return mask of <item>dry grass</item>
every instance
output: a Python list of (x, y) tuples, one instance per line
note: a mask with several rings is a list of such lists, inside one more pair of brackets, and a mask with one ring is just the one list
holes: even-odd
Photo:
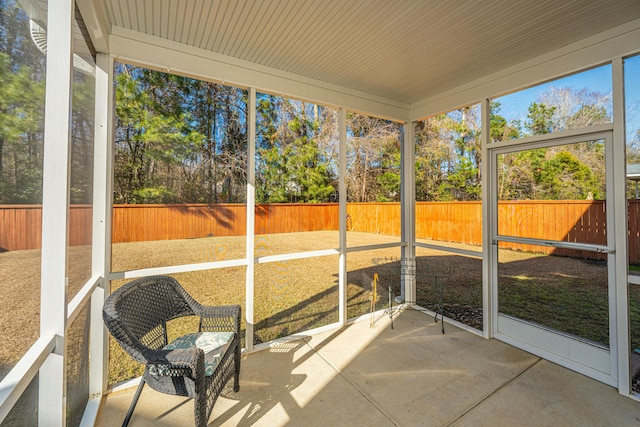
[[(40, 250), (24, 250), (0, 253), (0, 283), (4, 292), (0, 294), (0, 305), (2, 309), (0, 316), (0, 328), (2, 332), (3, 344), (0, 348), (0, 376), (4, 376), (8, 371), (39, 337), (40, 325), (40, 265), (41, 261)], [(91, 252), (89, 247), (72, 247), (69, 251), (69, 264), (68, 268), (69, 284), (67, 291), (68, 297), (69, 302), (84, 283), (90, 278), (91, 266)], [(82, 340), (78, 337), (71, 335), (72, 339)], [(84, 327), (76, 329), (81, 331)]]
[[(254, 298), (255, 344), (338, 321), (338, 255), (327, 256), (255, 265)], [(37, 338), (39, 329), (39, 290), (40, 250), (0, 253), (0, 280), (6, 292), (0, 296), (4, 309), (0, 317), (5, 344), (0, 350), (0, 374), (4, 375), (17, 361)], [(435, 309), (444, 303), (444, 312), (453, 318), (466, 310), (481, 310), (482, 292), (481, 260), (428, 249), (417, 249), (418, 304)], [(113, 270), (117, 271), (243, 258), (246, 251), (245, 239), (238, 237), (214, 237), (210, 238), (128, 243), (121, 243), (113, 245)], [(386, 307), (389, 284), (395, 296), (399, 293), (400, 275), (400, 248), (392, 248), (349, 253), (347, 257), (348, 285), (348, 317), (354, 317), (370, 311), (371, 284), (375, 273), (379, 275), (377, 310)], [(245, 309), (245, 266), (183, 273), (172, 275), (202, 304), (239, 304)], [(508, 272), (516, 285), (530, 283), (524, 279), (546, 272), (546, 277), (560, 277), (568, 271), (600, 276), (602, 268), (593, 265), (591, 270), (576, 266), (576, 260), (505, 251), (501, 251), (501, 262), (512, 267)], [(256, 257), (334, 248), (338, 246), (338, 233), (333, 231), (256, 236)], [(89, 276), (90, 252), (87, 248), (70, 248), (70, 279), (69, 294), (73, 295)], [(110, 364), (110, 383), (118, 382), (141, 374), (141, 369), (112, 341)], [(80, 316), (68, 333), (73, 354), (86, 354), (87, 316)], [(399, 241), (397, 237), (350, 232), (347, 244), (351, 247)], [(80, 378), (86, 369), (86, 361), (70, 357), (70, 375)], [(179, 322), (171, 326), (173, 335), (181, 333), (194, 324)], [(121, 286), (125, 281), (112, 282), (113, 289)], [(477, 328), (477, 323), (468, 323)], [(556, 264), (549, 264), (551, 258)]]
[[(254, 294), (254, 345), (338, 321), (338, 255), (326, 256), (255, 265)], [(114, 245), (113, 262), (115, 271), (230, 259), (243, 257), (246, 249), (244, 238), (222, 237), (157, 242), (123, 243)], [(245, 309), (245, 267), (221, 269), (172, 274), (197, 301), (210, 305), (239, 304)], [(391, 274), (384, 272), (390, 269), (371, 263), (377, 258), (387, 257), (399, 266), (400, 248), (350, 253), (347, 267), (349, 272), (348, 297), (348, 316), (353, 317), (370, 311), (370, 288), (374, 273), (379, 272), (381, 283), (388, 277), (399, 291), (399, 268), (392, 268)], [(256, 256), (264, 256), (336, 248), (338, 233), (331, 232), (287, 233), (256, 237)], [(132, 362), (112, 340), (110, 363), (110, 383), (118, 382), (141, 374), (142, 367)], [(359, 233), (349, 235), (349, 245), (356, 246), (378, 243), (397, 242), (397, 238)], [(173, 335), (185, 332), (188, 326), (181, 323), (173, 324)], [(386, 294), (382, 293), (377, 308), (386, 304)], [(114, 289), (126, 282), (121, 280), (112, 284)]]
[[(0, 329), (4, 343), (0, 348), (0, 377), (2, 379), (38, 338), (40, 329), (40, 265), (41, 261), (40, 250), (24, 250), (0, 253), (0, 283), (4, 291), (0, 296), (0, 302), (2, 309), (0, 313)], [(73, 323), (67, 326), (67, 420), (70, 425), (77, 425), (82, 414), (88, 395), (88, 335), (89, 309), (83, 309)], [(70, 301), (84, 283), (90, 278), (91, 268), (91, 249), (87, 247), (70, 247), (69, 252), (67, 301)], [(4, 425), (30, 425), (37, 422), (36, 407), (35, 403), (38, 395), (37, 383), (32, 383), (6, 418)]]

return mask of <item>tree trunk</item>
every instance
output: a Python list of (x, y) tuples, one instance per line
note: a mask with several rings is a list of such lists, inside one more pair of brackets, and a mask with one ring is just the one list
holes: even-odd
[(5, 142), (4, 138), (0, 138), (0, 182), (4, 180), (3, 173), (3, 150)]
[(215, 86), (212, 85), (209, 93), (214, 92), (212, 97), (209, 101), (213, 103), (213, 132), (211, 140), (212, 140), (211, 165), (211, 184), (213, 187), (214, 204), (216, 204), (220, 201), (218, 199), (217, 176), (217, 161), (216, 157), (217, 153), (217, 114), (218, 110), (217, 97), (217, 92)]

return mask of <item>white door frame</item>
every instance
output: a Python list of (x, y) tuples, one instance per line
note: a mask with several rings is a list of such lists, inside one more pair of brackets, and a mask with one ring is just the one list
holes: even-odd
[[(585, 129), (573, 130), (489, 144), (487, 152), (489, 167), (487, 195), (487, 202), (489, 214), (489, 235), (491, 243), (489, 273), (490, 302), (489, 311), (492, 336), (503, 341), (610, 385), (618, 387), (618, 377), (616, 299), (616, 280), (615, 203), (614, 196), (613, 133), (611, 124), (604, 124)], [(577, 143), (591, 140), (605, 140), (605, 145), (607, 242), (606, 246), (600, 245), (512, 237), (498, 235), (497, 155), (525, 150)], [(609, 339), (609, 349), (578, 340), (568, 335), (546, 329), (509, 316), (498, 314), (498, 286), (497, 247), (498, 241), (514, 241), (545, 246), (551, 246), (608, 253)]]

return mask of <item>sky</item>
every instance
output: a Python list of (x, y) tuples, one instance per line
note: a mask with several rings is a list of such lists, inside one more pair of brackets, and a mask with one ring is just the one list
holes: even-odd
[[(568, 87), (577, 90), (585, 89), (589, 91), (595, 91), (605, 94), (612, 92), (612, 66), (608, 64), (583, 72), (562, 78), (497, 98), (501, 105), (499, 114), (506, 118), (510, 122), (518, 119), (525, 123), (529, 105), (538, 100), (538, 96), (553, 86), (560, 87)], [(627, 133), (627, 142), (635, 137), (640, 127), (640, 55), (625, 60), (625, 94)]]
[(640, 129), (640, 56), (635, 56), (625, 60), (625, 117), (627, 129), (627, 144), (637, 134)]

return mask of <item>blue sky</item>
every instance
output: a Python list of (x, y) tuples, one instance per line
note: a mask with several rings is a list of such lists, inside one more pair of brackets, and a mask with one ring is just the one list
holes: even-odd
[(625, 60), (625, 109), (627, 132), (627, 141), (632, 140), (635, 136), (640, 128), (640, 56), (635, 56)]
[[(560, 87), (567, 87), (578, 90), (584, 89), (605, 94), (612, 92), (611, 65), (606, 65), (569, 76), (495, 99), (501, 103), (500, 114), (510, 122), (518, 119), (525, 123), (529, 105), (538, 100), (538, 96), (553, 86)], [(627, 140), (634, 138), (640, 126), (640, 55), (625, 60), (625, 95), (627, 130)]]

